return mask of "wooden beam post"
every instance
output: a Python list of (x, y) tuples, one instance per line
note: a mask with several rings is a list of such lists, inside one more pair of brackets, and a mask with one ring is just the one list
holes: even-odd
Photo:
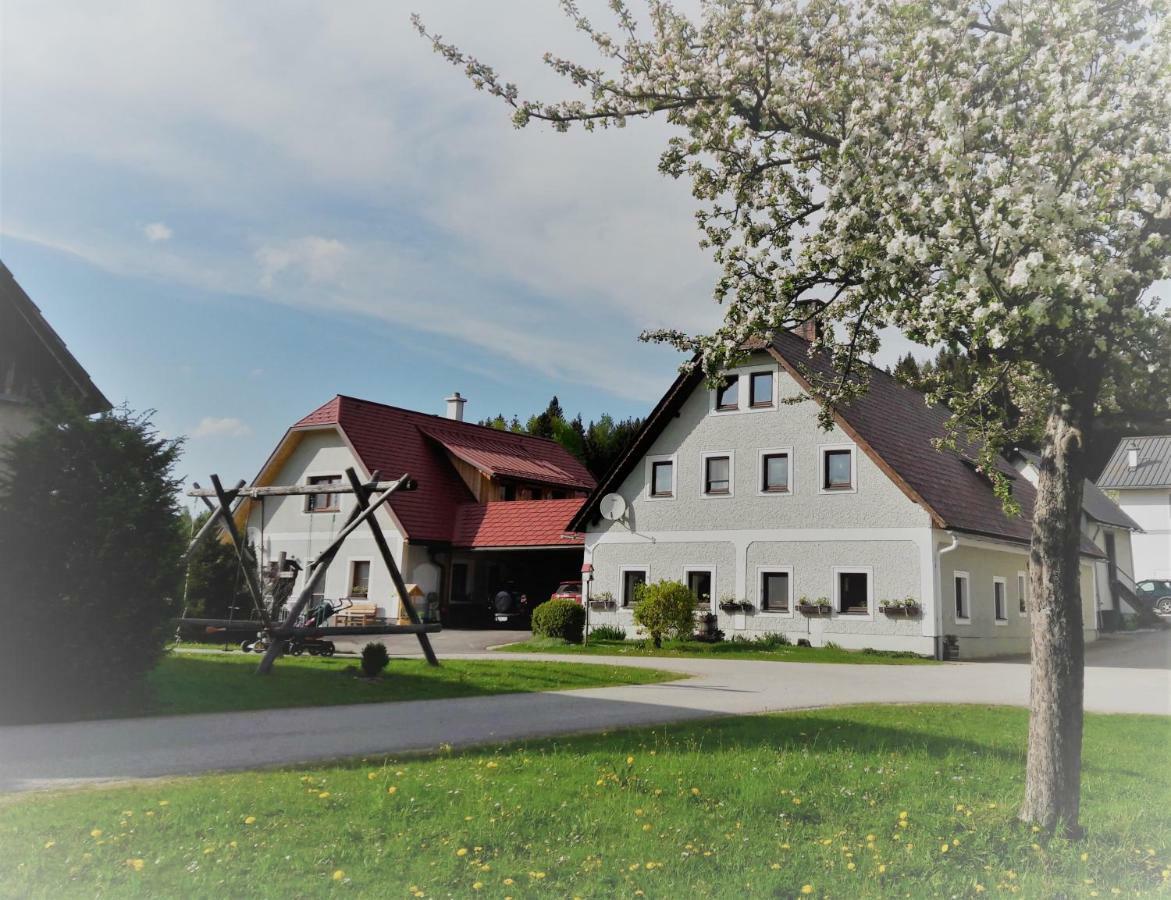
[[(400, 596), (400, 601), (405, 607), (412, 625), (422, 625), (421, 620), (408, 595), (404, 581), (380, 525), (375, 516), (371, 516), (367, 521), (381, 556), (390, 573), (392, 581)], [(348, 469), (346, 474), (354, 491), (357, 504), (364, 509), (369, 503), (368, 488), (360, 483), (353, 469)], [(423, 653), (429, 665), (439, 666), (438, 660), (425, 631), (417, 631), (416, 635)]]
[[(208, 518), (189, 544), (183, 556), (184, 561), (189, 559), (193, 552), (212, 530), (216, 527), (219, 516), (214, 514)], [(245, 480), (240, 480), (234, 488), (224, 493), (232, 502), (238, 494), (239, 489), (244, 486)], [(218, 512), (217, 508), (204, 496), (205, 505), (214, 512)]]
[[(269, 674), (276, 659), (280, 654), (284, 638), (292, 634), (296, 621), (305, 608), (346, 538), (365, 521), (372, 517), (375, 511), (397, 491), (413, 484), (408, 475), (405, 474), (365, 505), (356, 505), (342, 530), (309, 566), (309, 574), (305, 585), (281, 627), (276, 629), (269, 628), (269, 646), (257, 670), (257, 674)], [(352, 466), (345, 471), (348, 477), (353, 471)]]
[(263, 600), (263, 594), (258, 581), (258, 576), (253, 555), (249, 553), (236, 525), (229, 500), (217, 475), (211, 474), (211, 478), (215, 492), (220, 503), (220, 513), (236, 551), (241, 568), (245, 570), (246, 579), (258, 617), (265, 625), (266, 629), (272, 627)]

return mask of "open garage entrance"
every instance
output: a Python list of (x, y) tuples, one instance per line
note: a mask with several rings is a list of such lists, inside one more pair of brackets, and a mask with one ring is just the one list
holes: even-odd
[(582, 546), (578, 545), (570, 548), (535, 548), (467, 550), (453, 550), (450, 568), (449, 596), (440, 608), (443, 624), (454, 627), (483, 627), (493, 624), (492, 601), (499, 590), (513, 588), (527, 595), (531, 607), (547, 600), (562, 581), (579, 581), (583, 556)]

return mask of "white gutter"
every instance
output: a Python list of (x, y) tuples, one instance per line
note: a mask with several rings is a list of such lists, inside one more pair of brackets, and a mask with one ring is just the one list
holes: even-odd
[(940, 557), (955, 550), (959, 547), (959, 536), (951, 531), (946, 534), (952, 539), (949, 545), (938, 550), (936, 554), (935, 563), (936, 584), (935, 623), (936, 659), (941, 658), (942, 654), (943, 630), (943, 613), (944, 601), (942, 583), (942, 571)]

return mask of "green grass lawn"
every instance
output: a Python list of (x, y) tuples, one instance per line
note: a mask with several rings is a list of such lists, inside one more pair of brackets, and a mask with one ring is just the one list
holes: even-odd
[(269, 677), (255, 675), (259, 655), (236, 653), (167, 654), (149, 677), (143, 698), (112, 698), (107, 710), (91, 710), (91, 718), (198, 713), (341, 704), (434, 699), (662, 682), (682, 677), (678, 674), (643, 668), (568, 662), (554, 664), (516, 660), (447, 660), (432, 668), (422, 659), (392, 659), (380, 681), (360, 679), (357, 659), (298, 657), (282, 657)]
[(936, 664), (934, 660), (910, 654), (887, 652), (852, 651), (834, 647), (771, 646), (763, 643), (726, 641), (711, 643), (696, 641), (664, 641), (662, 648), (656, 650), (649, 641), (627, 640), (623, 641), (590, 639), (589, 644), (572, 644), (557, 638), (535, 637), (526, 641), (504, 646), (499, 649), (511, 652), (549, 652), (582, 655), (599, 655), (678, 658), (693, 657), (797, 662), (899, 665)]
[(978, 894), (1053, 897), (1166, 895), (1171, 868), (1171, 770), (1165, 765), (1171, 718), (1087, 716), (1082, 820), (1089, 835), (1077, 845), (1036, 833), (1013, 818), (1022, 791), (1026, 711), (996, 707), (851, 707), (845, 708), (723, 720), (433, 755), (368, 760), (305, 769), (212, 776), (104, 790), (13, 796), (0, 803), (0, 844), (4, 849), (0, 895), (16, 897), (131, 896), (602, 897), (972, 897)]

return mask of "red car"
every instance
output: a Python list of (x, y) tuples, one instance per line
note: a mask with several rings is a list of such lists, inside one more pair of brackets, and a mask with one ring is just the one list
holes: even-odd
[(580, 605), (582, 602), (582, 581), (563, 581), (557, 588), (550, 597), (551, 600), (570, 600)]

